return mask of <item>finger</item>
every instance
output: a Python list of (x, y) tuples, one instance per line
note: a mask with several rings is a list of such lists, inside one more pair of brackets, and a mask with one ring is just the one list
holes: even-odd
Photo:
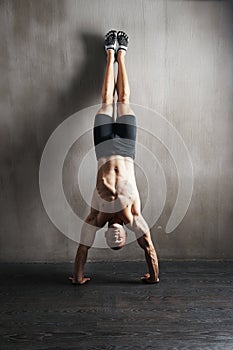
[(143, 281), (147, 279), (146, 277), (141, 277), (142, 282)]
[(85, 278), (85, 283), (90, 281), (90, 278)]
[(75, 278), (71, 277), (69, 277), (70, 282), (73, 284), (77, 284), (75, 280)]
[(88, 282), (89, 280), (90, 282), (90, 278), (85, 278), (78, 284), (84, 284)]
[(142, 279), (147, 278), (145, 279), (150, 278), (150, 274), (144, 274), (142, 278), (141, 276)]
[(79, 285), (83, 285), (85, 282), (85, 280), (80, 281), (82, 282), (78, 282)]
[(148, 284), (153, 284), (157, 282), (155, 281), (151, 281), (150, 278), (144, 278), (143, 277), (142, 282)]

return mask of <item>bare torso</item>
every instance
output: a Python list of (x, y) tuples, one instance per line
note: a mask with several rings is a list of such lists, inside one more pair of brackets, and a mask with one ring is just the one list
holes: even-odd
[(133, 159), (129, 157), (115, 156), (110, 156), (112, 157), (98, 159), (98, 171), (96, 184), (96, 188), (93, 199), (94, 205), (98, 211), (97, 221), (99, 226), (103, 226), (106, 222), (117, 221), (117, 220), (121, 221), (125, 224), (132, 222), (134, 214), (139, 214), (136, 212), (140, 211), (140, 201), (135, 176)]

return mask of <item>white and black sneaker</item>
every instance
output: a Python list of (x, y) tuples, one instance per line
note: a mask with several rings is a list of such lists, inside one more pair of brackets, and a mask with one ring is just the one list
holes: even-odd
[(104, 46), (106, 51), (109, 50), (114, 50), (114, 51), (116, 50), (117, 40), (117, 32), (116, 30), (112, 30), (110, 31), (105, 35)]
[(119, 45), (118, 48), (117, 52), (121, 50), (127, 51), (128, 47), (129, 40), (128, 36), (125, 32), (121, 31), (118, 31), (117, 36), (117, 40)]

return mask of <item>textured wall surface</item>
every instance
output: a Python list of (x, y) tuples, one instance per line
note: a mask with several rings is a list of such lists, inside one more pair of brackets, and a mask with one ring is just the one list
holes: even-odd
[[(232, 118), (233, 106), (232, 102), (233, 62), (232, 3), (228, 1), (168, 1), (132, 0), (126, 1), (98, 0), (0, 1), (1, 108), (0, 129), (1, 192), (0, 201), (0, 261), (69, 261), (73, 259), (77, 244), (63, 235), (52, 223), (44, 210), (39, 189), (39, 168), (42, 152), (49, 137), (56, 127), (69, 116), (85, 107), (100, 103), (100, 94), (105, 62), (102, 39), (104, 34), (111, 28), (126, 30), (130, 37), (130, 46), (126, 61), (131, 88), (131, 101), (160, 112), (179, 132), (188, 147), (192, 159), (194, 174), (193, 196), (188, 211), (180, 225), (169, 235), (164, 230), (176, 198), (177, 190), (177, 178), (174, 164), (160, 145), (151, 149), (160, 159), (164, 159), (163, 166), (167, 184), (167, 193), (165, 207), (158, 221), (151, 230), (160, 258), (233, 258), (233, 185), (232, 165), (233, 155)], [(112, 259), (143, 259), (143, 253), (134, 241), (118, 253), (105, 249), (91, 249), (89, 257), (93, 260)], [(75, 157), (68, 155), (64, 168), (64, 179), (68, 176), (70, 188), (66, 189), (73, 206), (84, 208), (70, 185)], [(79, 145), (85, 153), (87, 139), (83, 138)], [(142, 133), (141, 142), (146, 144), (147, 136)], [(143, 185), (138, 175), (139, 189), (143, 189)]]

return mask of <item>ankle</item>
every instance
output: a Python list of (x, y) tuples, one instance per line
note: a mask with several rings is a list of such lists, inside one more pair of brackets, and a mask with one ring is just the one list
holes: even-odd
[(107, 59), (109, 61), (114, 61), (115, 58), (115, 54), (114, 50), (110, 49), (106, 51)]
[(117, 53), (117, 61), (124, 61), (125, 59), (126, 51), (124, 50), (119, 50)]

